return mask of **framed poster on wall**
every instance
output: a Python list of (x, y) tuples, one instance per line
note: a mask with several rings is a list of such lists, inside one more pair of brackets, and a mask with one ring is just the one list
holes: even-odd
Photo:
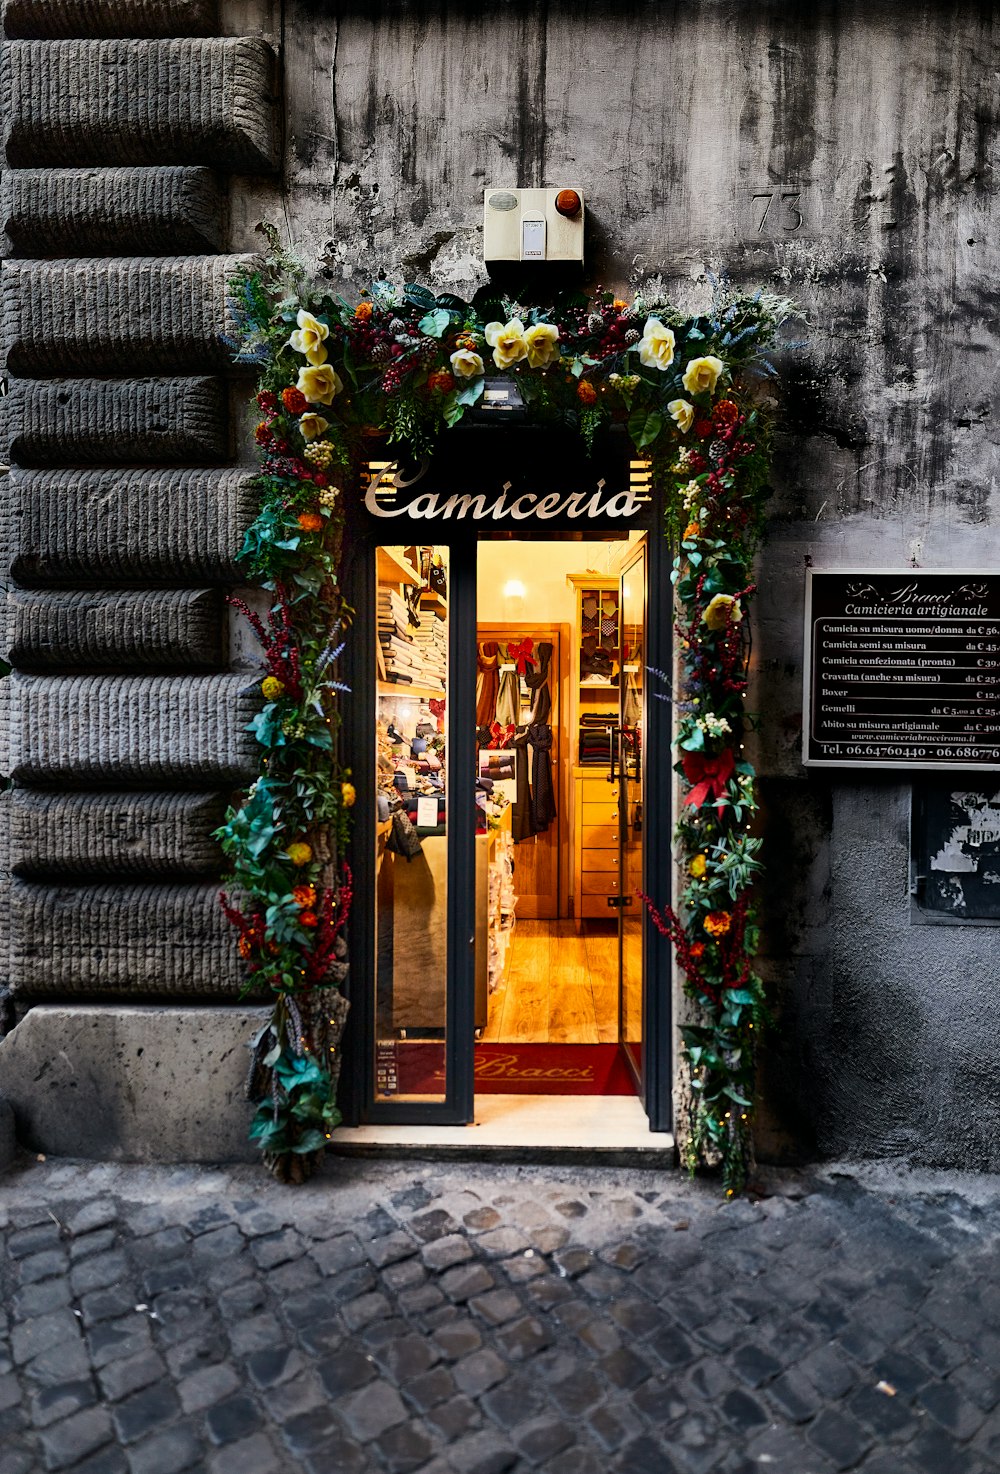
[(803, 760), (806, 766), (872, 769), (1000, 769), (1000, 576), (957, 571), (889, 570), (835, 571), (807, 570), (804, 657)]

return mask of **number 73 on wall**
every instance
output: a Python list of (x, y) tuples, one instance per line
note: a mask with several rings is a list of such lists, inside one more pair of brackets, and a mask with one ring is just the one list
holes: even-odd
[(757, 234), (774, 232), (793, 233), (803, 228), (803, 215), (799, 205), (802, 195), (801, 190), (783, 188), (756, 192), (751, 195), (751, 212)]

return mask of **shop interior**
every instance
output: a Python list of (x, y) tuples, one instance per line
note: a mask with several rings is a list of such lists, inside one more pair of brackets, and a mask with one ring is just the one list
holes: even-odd
[[(376, 955), (377, 1092), (381, 1096), (443, 1096), (443, 1040), (446, 1024), (447, 790), (456, 780), (476, 784), (476, 1039), (484, 1045), (616, 1045), (621, 1041), (620, 991), (623, 963), (617, 899), (622, 882), (618, 784), (608, 780), (624, 761), (632, 774), (626, 823), (633, 856), (641, 851), (642, 615), (624, 608), (621, 570), (635, 550), (636, 534), (615, 540), (481, 541), (477, 568), (476, 773), (459, 776), (448, 772), (448, 548), (384, 546), (377, 551), (376, 750), (377, 858)], [(638, 1017), (642, 971), (626, 961), (623, 1012)], [(402, 1066), (399, 1040), (412, 1046)]]

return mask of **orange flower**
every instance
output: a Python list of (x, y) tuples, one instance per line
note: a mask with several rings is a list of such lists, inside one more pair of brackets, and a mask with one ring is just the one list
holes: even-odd
[(621, 312), (628, 306), (627, 302), (623, 299), (619, 299), (615, 298), (613, 301), (613, 306), (616, 311)]
[(711, 420), (707, 419), (700, 419), (695, 422), (694, 427), (694, 433), (696, 437), (703, 440), (708, 438), (713, 434), (714, 428)]
[(372, 317), (373, 309), (371, 302), (363, 301), (356, 306), (354, 313), (355, 318), (362, 322), (367, 321)]
[(301, 529), (306, 532), (317, 532), (321, 530), (323, 525), (323, 519), (319, 514), (312, 512), (303, 512), (297, 518), (297, 522)]
[(710, 936), (716, 939), (727, 934), (731, 926), (731, 917), (729, 913), (716, 911), (710, 913), (704, 918), (703, 927)]
[(444, 370), (438, 370), (429, 375), (427, 383), (430, 390), (448, 394), (455, 386), (455, 381), (452, 375)]
[(315, 928), (318, 924), (318, 918), (315, 912), (311, 910), (305, 910), (300, 913), (299, 920), (302, 926), (309, 928)]
[(293, 898), (299, 907), (308, 909), (314, 907), (316, 900), (316, 888), (312, 885), (302, 885), (294, 888), (292, 892)]
[(238, 948), (241, 958), (247, 960), (252, 956), (253, 948), (250, 938), (244, 935), (239, 938)]
[(266, 421), (262, 421), (257, 424), (254, 433), (254, 438), (258, 444), (264, 444), (270, 436), (270, 429)]
[(696, 961), (700, 960), (704, 954), (705, 950), (705, 945), (702, 941), (697, 941), (690, 946), (689, 950), (691, 958)]
[(455, 339), (457, 349), (471, 350), (475, 349), (477, 340), (474, 335), (467, 333), (461, 333)]
[(308, 408), (308, 402), (303, 394), (298, 388), (290, 386), (281, 391), (282, 403), (289, 412), (296, 415), (302, 414)]
[(739, 408), (732, 400), (724, 399), (715, 406), (713, 412), (713, 418), (717, 424), (733, 424), (739, 417)]
[(596, 402), (597, 396), (597, 392), (593, 385), (588, 380), (582, 380), (578, 383), (577, 390), (577, 395), (581, 402), (586, 405), (591, 405)]
[(691, 521), (684, 530), (683, 537), (684, 540), (696, 538), (700, 536), (700, 526), (697, 521)]

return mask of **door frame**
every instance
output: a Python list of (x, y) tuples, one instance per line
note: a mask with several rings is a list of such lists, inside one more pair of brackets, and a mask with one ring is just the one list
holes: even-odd
[[(358, 496), (345, 534), (342, 585), (345, 601), (356, 613), (345, 662), (345, 679), (351, 692), (343, 704), (342, 740), (359, 796), (349, 854), (358, 876), (349, 928), (350, 969), (344, 990), (351, 1006), (344, 1038), (340, 1104), (345, 1123), (469, 1124), (474, 1118), (475, 888), (466, 882), (475, 872), (474, 785), (449, 790), (448, 909), (447, 1098), (444, 1102), (374, 1101), (374, 1053), (375, 893), (370, 877), (375, 848), (375, 811), (362, 797), (375, 792), (375, 759), (372, 732), (376, 676), (374, 616), (376, 594), (375, 549), (380, 544), (434, 543), (452, 549), (449, 598), (448, 761), (454, 771), (472, 771), (475, 763), (476, 569), (479, 541), (589, 539), (611, 534), (620, 539), (623, 526), (596, 520), (572, 527), (555, 522), (489, 528), (471, 523), (430, 523), (402, 515), (387, 523), (368, 517)], [(659, 903), (673, 897), (672, 812), (673, 778), (673, 643), (672, 550), (663, 534), (655, 498), (631, 527), (647, 532), (646, 664), (649, 674), (646, 747), (648, 796), (644, 796), (643, 873), (647, 893)], [(673, 958), (669, 942), (658, 933), (646, 911), (643, 918), (643, 1029), (645, 1064), (642, 1100), (652, 1131), (670, 1131), (672, 1124), (673, 1028)], [(490, 463), (502, 466), (506, 458), (535, 466), (538, 458), (517, 454), (515, 429), (481, 431), (495, 446)], [(456, 711), (471, 713), (469, 722), (454, 720)], [(542, 440), (528, 431), (536, 447)], [(665, 682), (650, 673), (664, 672)]]

